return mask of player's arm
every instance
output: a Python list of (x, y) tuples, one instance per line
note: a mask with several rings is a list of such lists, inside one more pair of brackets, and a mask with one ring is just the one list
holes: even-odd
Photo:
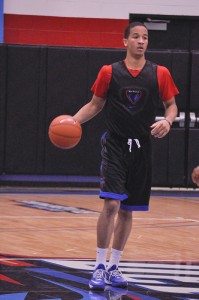
[(99, 113), (103, 108), (105, 104), (106, 100), (106, 99), (99, 97), (98, 97), (95, 95), (93, 95), (93, 96), (90, 102), (89, 102), (80, 109), (73, 117), (73, 118), (81, 124), (86, 122), (87, 121), (91, 119)]
[(112, 72), (112, 66), (110, 65), (106, 65), (104, 66), (103, 66), (98, 74), (97, 78), (91, 89), (93, 93), (93, 96), (90, 102), (85, 105), (74, 115), (74, 119), (78, 121), (81, 124), (91, 119), (100, 112), (103, 108), (105, 104), (107, 96), (107, 92), (108, 90)]
[(154, 137), (161, 138), (162, 138), (169, 132), (173, 122), (175, 119), (177, 115), (178, 110), (177, 107), (175, 100), (175, 99), (174, 95), (170, 100), (164, 102), (165, 112), (165, 119), (163, 119), (154, 123), (151, 127), (151, 133)]
[(174, 82), (168, 69), (164, 67), (160, 66), (158, 68), (158, 74), (159, 92), (165, 108), (165, 112), (164, 116), (166, 118), (152, 124), (151, 129), (151, 134), (156, 137), (161, 138), (165, 136), (170, 130), (171, 126), (177, 115), (178, 109), (175, 101), (175, 97), (179, 92)]
[(170, 125), (171, 126), (177, 115), (178, 111), (177, 106), (175, 101), (175, 97), (173, 97), (169, 100), (164, 102), (165, 112), (165, 119)]

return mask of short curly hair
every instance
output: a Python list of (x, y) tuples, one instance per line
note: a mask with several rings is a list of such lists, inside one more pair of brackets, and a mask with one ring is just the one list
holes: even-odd
[(142, 26), (146, 28), (148, 30), (146, 26), (145, 27), (144, 23), (140, 22), (131, 22), (133, 23), (129, 23), (129, 24), (126, 28), (124, 32), (124, 38), (127, 39), (129, 37), (131, 29), (137, 26)]

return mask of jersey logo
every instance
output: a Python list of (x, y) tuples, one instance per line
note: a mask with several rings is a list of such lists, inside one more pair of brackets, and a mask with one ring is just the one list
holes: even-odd
[(132, 105), (136, 105), (139, 100), (140, 100), (142, 96), (142, 92), (141, 90), (137, 90), (131, 89), (133, 90), (128, 89), (127, 91), (126, 89), (126, 96), (129, 101)]
[(147, 96), (147, 92), (144, 88), (128, 86), (126, 87), (121, 89), (120, 93), (122, 100), (123, 104), (130, 110), (132, 111), (133, 109), (135, 113), (136, 113), (142, 110), (145, 105), (147, 99), (146, 94)]

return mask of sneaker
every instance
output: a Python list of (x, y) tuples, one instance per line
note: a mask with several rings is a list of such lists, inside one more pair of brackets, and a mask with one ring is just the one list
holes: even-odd
[(110, 269), (105, 272), (105, 283), (111, 285), (115, 287), (127, 287), (128, 285), (128, 284), (127, 280), (123, 278), (121, 271), (119, 271), (116, 265), (113, 265)]
[(89, 288), (92, 289), (100, 290), (104, 290), (105, 286), (105, 280), (104, 282), (105, 276), (105, 266), (103, 264), (99, 264), (97, 268), (94, 271), (92, 275), (92, 277), (90, 281), (89, 282)]

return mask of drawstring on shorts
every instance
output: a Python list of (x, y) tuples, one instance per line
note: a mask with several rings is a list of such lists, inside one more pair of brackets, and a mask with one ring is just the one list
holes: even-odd
[(132, 144), (134, 140), (138, 148), (142, 147), (141, 146), (139, 140), (140, 139), (133, 139), (129, 138), (127, 142), (127, 143), (129, 146), (129, 152), (131, 152), (132, 148)]

